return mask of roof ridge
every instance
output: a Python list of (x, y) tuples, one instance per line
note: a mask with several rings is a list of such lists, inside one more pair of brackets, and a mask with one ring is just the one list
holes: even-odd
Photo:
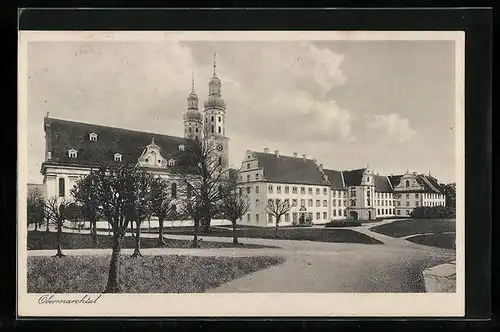
[(76, 121), (50, 117), (49, 120), (54, 120), (62, 122), (81, 125), (92, 126), (109, 129), (113, 129), (118, 130), (131, 132), (156, 135), (164, 137), (168, 137), (182, 139), (186, 139), (184, 138), (185, 137), (162, 134), (157, 132), (153, 132), (143, 131), (135, 129), (130, 129), (121, 127), (109, 126), (91, 123), (86, 122)]

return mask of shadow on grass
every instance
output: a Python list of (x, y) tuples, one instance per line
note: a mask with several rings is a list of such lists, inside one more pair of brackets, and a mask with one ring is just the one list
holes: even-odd
[(455, 219), (409, 219), (405, 220), (400, 220), (390, 223), (372, 227), (370, 230), (371, 231), (385, 235), (398, 238), (413, 235), (428, 233), (432, 233), (455, 232), (456, 226)]
[(418, 235), (406, 239), (409, 241), (418, 244), (436, 247), (447, 249), (456, 249), (456, 243), (455, 241), (456, 237), (455, 233), (451, 234), (433, 233), (435, 234)]
[[(121, 277), (122, 293), (199, 293), (254, 272), (285, 262), (284, 257), (204, 257), (171, 255), (173, 256), (146, 256), (136, 259), (124, 256), (121, 257)], [(28, 257), (28, 265), (27, 283), (28, 293), (102, 293), (106, 285), (109, 267), (109, 256), (69, 256), (62, 259), (51, 257)]]
[[(112, 236), (104, 235), (98, 235), (98, 244), (93, 244), (91, 235), (80, 233), (62, 233), (62, 249), (87, 249), (91, 248), (102, 249), (108, 249), (112, 248), (113, 242)], [(29, 231), (28, 234), (28, 250), (55, 250), (57, 247), (57, 234), (54, 232)], [(235, 247), (240, 248), (278, 248), (280, 247), (240, 243), (238, 246), (231, 243), (214, 242), (206, 241), (199, 241), (200, 248), (231, 248)], [(164, 238), (165, 243), (164, 248), (191, 248), (192, 240), (181, 240)], [(141, 248), (157, 248), (158, 238), (141, 238)], [(126, 236), (123, 245), (124, 249), (130, 248), (131, 249), (135, 248), (135, 239), (131, 236)]]

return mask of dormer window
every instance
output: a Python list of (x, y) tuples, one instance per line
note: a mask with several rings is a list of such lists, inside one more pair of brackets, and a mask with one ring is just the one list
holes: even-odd
[(95, 133), (90, 133), (89, 136), (90, 141), (97, 141), (97, 136), (99, 136)]
[(118, 153), (115, 153), (114, 156), (114, 161), (121, 162), (122, 160), (122, 155)]
[(170, 159), (168, 162), (168, 166), (174, 166), (175, 162), (173, 159)]
[(71, 150), (68, 150), (68, 156), (71, 158), (77, 158), (77, 150), (73, 149), (69, 149)]
[(185, 151), (185, 146), (183, 145), (179, 145), (178, 149), (180, 150), (178, 151)]

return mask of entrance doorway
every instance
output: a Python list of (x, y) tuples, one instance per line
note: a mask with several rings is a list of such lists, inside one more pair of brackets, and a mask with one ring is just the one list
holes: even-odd
[(358, 218), (358, 212), (356, 211), (350, 211), (349, 215), (351, 219), (357, 220)]

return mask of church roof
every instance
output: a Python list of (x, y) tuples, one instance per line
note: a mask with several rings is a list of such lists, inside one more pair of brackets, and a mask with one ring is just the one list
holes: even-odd
[[(167, 160), (175, 159), (179, 152), (179, 145), (183, 145), (187, 142), (185, 138), (105, 126), (45, 117), (45, 124), (47, 148), (51, 153), (51, 158), (42, 164), (42, 168), (47, 165), (81, 166), (86, 167), (107, 164), (120, 164), (127, 165), (137, 163), (139, 157), (154, 138), (154, 143), (161, 148), (160, 154)], [(167, 168), (169, 173), (186, 173), (186, 168), (178, 167), (174, 165)], [(67, 152), (71, 149), (77, 150), (77, 158), (70, 158)], [(115, 161), (113, 156), (117, 153), (122, 154), (122, 161)], [(97, 140), (93, 141), (89, 138), (91, 133), (97, 134)]]
[(434, 177), (428, 175), (420, 174), (416, 176), (416, 181), (421, 185), (424, 187), (424, 192), (429, 193), (443, 193), (443, 189), (442, 187)]
[(331, 190), (332, 189), (337, 190), (341, 190), (345, 189), (342, 178), (342, 172), (336, 170), (324, 169), (324, 172), (327, 176), (330, 183)]
[(390, 183), (391, 181), (392, 187), (394, 187), (399, 184), (399, 183), (401, 179), (402, 175), (391, 175), (389, 176), (388, 176)]
[(253, 155), (258, 161), (258, 165), (263, 168), (264, 176), (268, 181), (278, 183), (304, 184), (313, 185), (329, 185), (325, 179), (317, 164), (313, 160), (300, 158), (301, 157), (279, 156), (269, 153), (254, 152)]

